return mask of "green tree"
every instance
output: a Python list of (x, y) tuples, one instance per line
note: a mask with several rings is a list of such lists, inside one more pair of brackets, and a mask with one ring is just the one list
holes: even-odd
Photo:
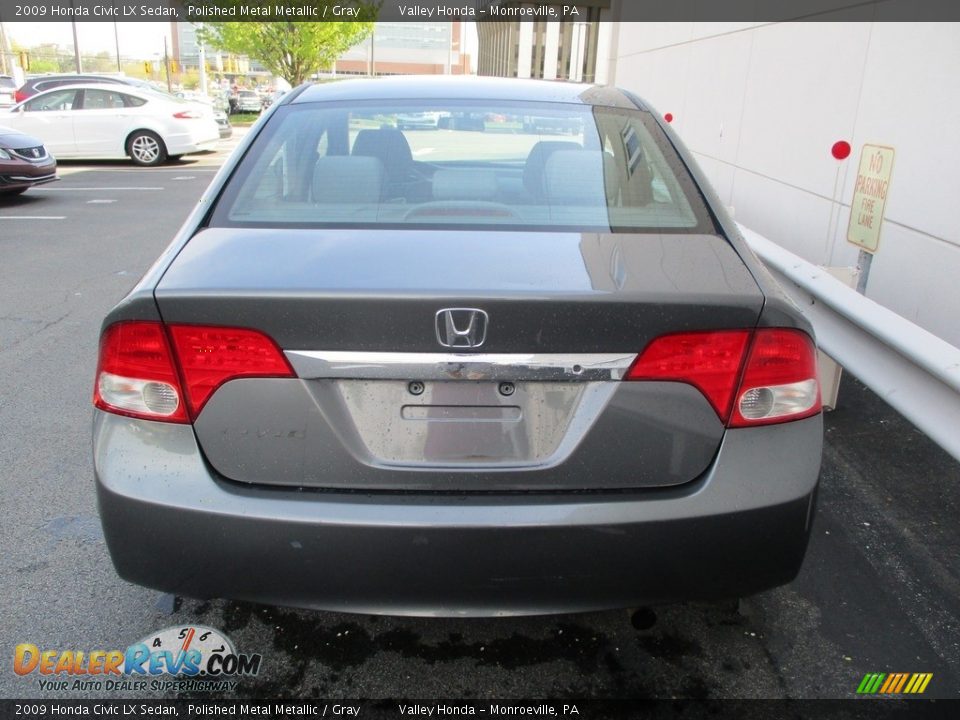
[[(225, 51), (246, 56), (261, 63), (270, 73), (283, 78), (295, 86), (309, 79), (313, 74), (331, 67), (339, 55), (363, 40), (371, 33), (377, 8), (376, 4), (359, 0), (351, 4), (358, 10), (360, 20), (344, 22), (292, 22), (288, 21), (266, 22), (204, 22), (198, 33), (203, 42)], [(346, 6), (350, 2), (328, 2), (324, 0), (311, 0), (307, 2), (296, 2), (297, 6), (316, 8), (313, 17), (332, 17), (333, 5)], [(196, 4), (232, 5), (231, 0), (210, 3), (195, 0)]]

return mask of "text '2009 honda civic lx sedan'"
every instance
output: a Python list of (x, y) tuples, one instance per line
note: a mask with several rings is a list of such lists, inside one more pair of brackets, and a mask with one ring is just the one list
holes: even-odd
[[(94, 396), (95, 473), (104, 532), (117, 572), (129, 581), (185, 596), (236, 598), (292, 606), (374, 613), (458, 615), (545, 613), (740, 596), (789, 582), (802, 564), (813, 514), (823, 439), (820, 396), (811, 328), (751, 254), (680, 141), (643, 101), (619, 89), (534, 81), (395, 78), (302, 86), (272, 107), (220, 172), (170, 247), (103, 324)], [(397, 119), (413, 114), (476, 118), (469, 126), (398, 130)], [(524, 116), (555, 120), (525, 130)], [(142, 538), (170, 537), (162, 550)]]

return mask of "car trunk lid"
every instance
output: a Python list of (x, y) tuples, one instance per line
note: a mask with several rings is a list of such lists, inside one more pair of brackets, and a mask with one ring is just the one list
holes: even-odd
[[(195, 421), (197, 436), (210, 463), (226, 477), (243, 482), (352, 489), (448, 491), (612, 489), (672, 485), (692, 480), (707, 468), (723, 436), (723, 424), (704, 397), (690, 385), (666, 382), (620, 382), (635, 356), (654, 338), (675, 332), (754, 327), (764, 298), (733, 248), (721, 237), (710, 235), (482, 231), (217, 229), (200, 231), (176, 257), (156, 289), (156, 300), (166, 323), (242, 326), (262, 331), (278, 342), (297, 374), (297, 379), (245, 379), (228, 382), (216, 391)], [(463, 311), (483, 311), (487, 330), (479, 347), (443, 346), (450, 325), (464, 331), (470, 318)]]

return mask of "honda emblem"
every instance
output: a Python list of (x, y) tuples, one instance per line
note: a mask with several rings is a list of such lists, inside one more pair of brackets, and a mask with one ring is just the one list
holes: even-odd
[(437, 312), (435, 321), (436, 333), (438, 341), (442, 346), (452, 348), (475, 348), (480, 346), (485, 342), (488, 320), (488, 316), (485, 311), (473, 308), (447, 308)]

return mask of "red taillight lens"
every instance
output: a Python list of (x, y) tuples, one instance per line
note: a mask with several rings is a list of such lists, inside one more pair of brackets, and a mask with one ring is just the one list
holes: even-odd
[(821, 398), (818, 378), (816, 349), (811, 338), (803, 331), (781, 328), (763, 328), (755, 331), (738, 393), (729, 422), (730, 427), (740, 427), (789, 421), (814, 415), (821, 411)]
[(171, 325), (169, 329), (183, 376), (191, 416), (196, 418), (211, 394), (220, 386), (229, 380), (242, 377), (296, 377), (282, 352), (272, 339), (258, 331), (240, 328), (181, 325)]
[(172, 354), (163, 327), (160, 323), (135, 321), (118, 323), (107, 328), (101, 339), (98, 366), (94, 394), (94, 405), (100, 409), (129, 416), (171, 422), (185, 423), (189, 421)]
[(174, 113), (173, 117), (179, 119), (199, 119), (203, 116), (198, 112), (190, 110)]
[(625, 376), (625, 380), (658, 380), (683, 382), (694, 386), (706, 397), (722, 421), (726, 422), (737, 385), (744, 354), (750, 335), (747, 329), (726, 331), (694, 332), (661, 336), (652, 341), (638, 357)]
[(119, 322), (106, 330), (101, 340), (94, 404), (103, 410), (146, 419), (184, 423), (196, 418), (213, 392), (227, 381), (241, 377), (295, 377), (292, 369), (273, 340), (258, 331), (239, 328), (181, 325), (170, 326), (165, 330), (161, 323), (146, 321)]
[(739, 330), (681, 333), (657, 338), (640, 354), (625, 376), (625, 380), (654, 380), (684, 382), (694, 386), (707, 398), (722, 422), (732, 427), (769, 424), (808, 417), (819, 412), (821, 407), (815, 348), (812, 339), (802, 331), (782, 328), (761, 328), (754, 331)]
[(30, 97), (29, 93), (21, 92), (19, 89), (15, 91), (14, 98), (16, 103), (22, 102)]

